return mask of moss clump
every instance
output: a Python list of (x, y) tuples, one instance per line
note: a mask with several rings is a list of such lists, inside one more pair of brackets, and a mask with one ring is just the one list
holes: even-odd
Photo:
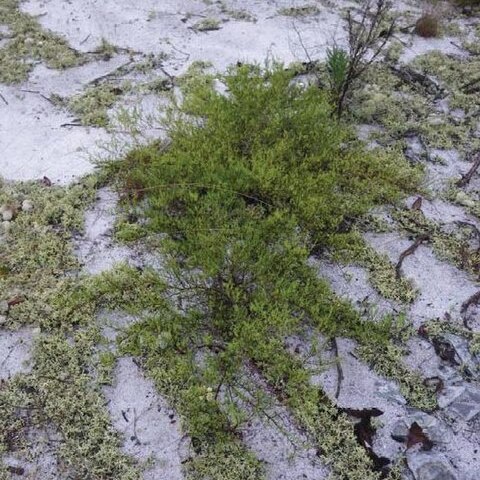
[(300, 88), (292, 82), (293, 74), (277, 65), (267, 70), (244, 64), (219, 77), (229, 92), (228, 97), (217, 92), (213, 76), (191, 78), (183, 84), (183, 104), (174, 106), (168, 117), (169, 144), (141, 147), (129, 153), (123, 161), (109, 166), (125, 199), (125, 209), (144, 213), (141, 223), (152, 237), (165, 236), (159, 247), (166, 261), (168, 280), (156, 298), (166, 294), (175, 300), (175, 309), (167, 304), (130, 329), (121, 342), (123, 351), (140, 356), (160, 391), (175, 404), (196, 447), (190, 475), (202, 471), (194, 458), (211, 458), (210, 452), (238, 451), (238, 462), (223, 457), (208, 461), (208, 476), (215, 478), (228, 469), (232, 478), (241, 478), (245, 471), (254, 472), (259, 468), (238, 440), (239, 407), (222, 401), (222, 392), (238, 391), (238, 380), (245, 365), (255, 365), (281, 400), (287, 403), (319, 447), (335, 473), (334, 478), (373, 479), (378, 477), (363, 449), (356, 442), (351, 425), (317, 388), (309, 386), (310, 374), (297, 359), (285, 351), (285, 337), (299, 332), (307, 323), (328, 336), (343, 335), (362, 340), (376, 338), (380, 344), (388, 341), (388, 325), (363, 322), (350, 306), (339, 300), (306, 262), (311, 251), (335, 250), (348, 244), (355, 220), (376, 205), (399, 198), (417, 185), (418, 173), (396, 156), (385, 152), (364, 150), (347, 128), (332, 120), (333, 107), (327, 94), (314, 87)]
[(338, 243), (334, 258), (343, 263), (352, 263), (357, 264), (365, 268), (368, 271), (370, 284), (385, 298), (405, 304), (412, 303), (416, 298), (418, 294), (418, 290), (409, 278), (398, 277), (395, 266), (389, 259), (387, 255), (378, 253), (374, 248), (368, 245), (358, 232), (353, 232), (353, 234), (344, 238)]
[(257, 21), (256, 17), (247, 11), (242, 9), (237, 10), (235, 9), (227, 9), (221, 11), (226, 14), (235, 20), (255, 23)]
[(444, 193), (445, 199), (453, 202), (466, 208), (467, 211), (479, 218), (480, 218), (480, 195), (477, 190), (471, 189), (467, 192), (461, 189), (455, 185), (451, 185)]
[(10, 31), (11, 38), (5, 46), (0, 49), (0, 82), (10, 84), (26, 80), (35, 62), (44, 61), (48, 67), (59, 69), (71, 67), (77, 65), (83, 61), (83, 57), (68, 45), (67, 41), (61, 37), (43, 29), (34, 18), (20, 11), (19, 6), (19, 0), (0, 0), (0, 23), (7, 26)]
[(124, 221), (122, 221), (117, 223), (115, 230), (115, 236), (116, 240), (122, 243), (127, 243), (134, 242), (139, 240), (147, 235), (147, 231), (145, 227), (143, 227), (137, 223), (135, 223)]
[(396, 63), (400, 58), (405, 49), (404, 45), (401, 42), (397, 41), (393, 41), (388, 47), (385, 52), (385, 60), (389, 62)]
[[(447, 333), (451, 333), (462, 337), (469, 341), (469, 350), (472, 355), (476, 355), (480, 359), (480, 333), (471, 330), (458, 323), (436, 319), (429, 321), (423, 325), (423, 330), (426, 336), (431, 339), (435, 339), (441, 337), (442, 334)], [(480, 367), (476, 367), (479, 374), (480, 372)], [(471, 375), (466, 378), (471, 380)]]
[(94, 54), (95, 53), (102, 56), (105, 61), (109, 60), (118, 52), (118, 48), (114, 45), (109, 42), (104, 38), (102, 37), (100, 45), (94, 50)]
[(417, 57), (412, 64), (424, 72), (437, 77), (440, 81), (444, 83), (451, 93), (452, 97), (449, 104), (451, 108), (463, 108), (466, 114), (475, 109), (480, 103), (474, 87), (478, 85), (478, 80), (480, 73), (480, 59), (472, 57), (465, 61), (465, 59), (445, 54), (439, 51), (434, 51), (427, 54)]
[[(36, 323), (41, 319), (33, 306), (30, 312), (30, 306), (48, 292), (64, 283), (69, 284), (67, 279), (59, 280), (64, 276), (69, 275), (78, 268), (78, 263), (73, 254), (71, 243), (73, 236), (81, 231), (83, 223), (83, 210), (94, 199), (97, 183), (96, 178), (92, 177), (81, 183), (64, 188), (52, 186), (47, 187), (39, 183), (4, 184), (0, 188), (0, 204), (12, 204), (18, 206), (18, 213), (0, 245), (0, 263), (5, 274), (0, 276), (0, 300), (6, 300), (18, 296), (25, 299), (9, 312), (9, 320), (14, 323)], [(21, 211), (21, 205), (27, 199), (34, 206), (32, 211)]]

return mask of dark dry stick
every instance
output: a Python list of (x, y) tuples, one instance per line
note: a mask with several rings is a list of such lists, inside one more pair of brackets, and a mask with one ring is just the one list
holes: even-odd
[(463, 187), (467, 185), (470, 181), (473, 176), (480, 166), (480, 153), (478, 153), (475, 160), (473, 164), (469, 170), (460, 180), (456, 182), (456, 186), (461, 187)]
[(80, 45), (82, 45), (90, 38), (91, 34), (88, 34), (80, 43)]
[(83, 127), (84, 125), (80, 123), (64, 123), (59, 126), (61, 127)]
[(292, 22), (292, 26), (298, 38), (301, 47), (306, 57), (309, 64), (313, 66), (313, 72), (317, 80), (318, 84), (318, 85), (322, 85), (322, 80), (318, 72), (315, 67), (316, 63), (312, 58), (304, 42), (300, 32), (299, 31), (295, 23), (296, 22)]
[[(112, 71), (103, 75), (100, 76), (90, 81), (89, 81), (87, 85), (91, 85), (96, 86), (105, 80), (115, 76), (120, 73), (132, 64), (134, 62), (131, 60), (129, 60)], [(128, 74), (129, 71), (124, 72)]]
[(3, 95), (3, 94), (0, 93), (0, 97), (4, 102), (6, 105), (9, 105), (8, 101), (7, 101)]
[(404, 251), (402, 252), (396, 265), (395, 268), (396, 275), (397, 279), (401, 279), (401, 267), (405, 258), (411, 255), (416, 251), (419, 246), (429, 238), (428, 235), (422, 235), (415, 240), (415, 242)]
[(341, 385), (344, 378), (343, 370), (341, 364), (338, 351), (338, 345), (337, 340), (335, 337), (332, 339), (332, 343), (336, 359), (337, 377), (337, 386), (335, 394), (335, 398), (338, 399), (340, 394)]

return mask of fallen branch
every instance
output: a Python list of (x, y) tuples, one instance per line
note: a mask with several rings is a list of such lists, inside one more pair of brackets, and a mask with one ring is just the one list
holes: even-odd
[(80, 43), (80, 45), (82, 45), (90, 38), (91, 34), (88, 34)]
[(395, 268), (396, 275), (397, 279), (401, 279), (401, 269), (404, 259), (408, 256), (412, 255), (417, 249), (421, 244), (429, 239), (429, 235), (422, 235), (415, 240), (415, 242), (404, 251), (401, 254)]
[(6, 105), (9, 105), (8, 101), (7, 101), (3, 95), (3, 94), (0, 93), (0, 97)]
[[(309, 65), (313, 65), (314, 66), (319, 62), (315, 62), (312, 58), (307, 48), (306, 47), (300, 32), (299, 32), (298, 28), (295, 23), (296, 22), (292, 22), (293, 29), (298, 37), (299, 43), (307, 59)], [(312, 70), (317, 80), (319, 86), (322, 86), (323, 83), (321, 78), (316, 68), (314, 67)]]
[(398, 67), (393, 65), (389, 65), (390, 70), (398, 77), (405, 82), (409, 84), (415, 85), (419, 85), (430, 93), (434, 94), (437, 98), (444, 93), (443, 90), (438, 83), (427, 75), (419, 72), (407, 66)]

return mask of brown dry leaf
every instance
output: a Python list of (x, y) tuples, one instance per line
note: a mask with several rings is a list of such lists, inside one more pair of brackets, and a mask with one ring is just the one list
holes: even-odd
[(423, 450), (429, 450), (433, 447), (433, 443), (428, 437), (420, 426), (415, 422), (411, 426), (408, 433), (407, 440), (407, 449), (413, 447), (414, 445), (421, 444)]

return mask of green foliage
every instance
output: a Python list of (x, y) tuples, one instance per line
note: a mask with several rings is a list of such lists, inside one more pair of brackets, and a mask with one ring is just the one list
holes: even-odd
[(350, 61), (348, 53), (343, 49), (337, 46), (333, 46), (335, 47), (327, 49), (327, 57), (326, 66), (331, 90), (338, 99), (346, 80)]
[(115, 238), (120, 242), (127, 243), (132, 242), (138, 240), (146, 235), (145, 228), (136, 223), (132, 223), (124, 221), (117, 223), (115, 231)]
[(44, 61), (48, 67), (60, 69), (74, 66), (82, 62), (82, 57), (68, 45), (67, 41), (51, 32), (44, 30), (34, 18), (20, 11), (19, 6), (19, 0), (0, 0), (0, 24), (8, 26), (11, 38), (0, 51), (0, 83), (16, 83), (26, 79), (35, 62)]
[[(241, 415), (234, 401), (227, 409), (219, 392), (238, 392), (239, 379), (246, 365), (254, 363), (280, 398), (285, 400), (329, 460), (340, 458), (331, 464), (336, 478), (377, 479), (364, 450), (356, 444), (352, 427), (315, 387), (310, 386), (310, 374), (300, 361), (285, 351), (285, 337), (300, 332), (307, 323), (328, 336), (340, 335), (387, 344), (390, 324), (363, 322), (349, 305), (336, 298), (307, 262), (310, 252), (346, 247), (355, 219), (380, 202), (393, 201), (416, 186), (418, 173), (390, 153), (364, 150), (345, 127), (331, 119), (334, 111), (327, 94), (314, 87), (301, 89), (292, 82), (293, 74), (276, 65), (266, 71), (256, 66), (244, 65), (230, 69), (221, 79), (229, 94), (219, 94), (212, 77), (191, 77), (183, 85), (183, 103), (172, 108), (166, 123), (170, 139), (168, 145), (155, 144), (132, 150), (122, 162), (110, 166), (125, 200), (125, 209), (144, 210), (142, 225), (152, 237), (165, 236), (160, 247), (167, 263), (166, 284), (161, 293), (175, 300), (175, 310), (167, 304), (130, 329), (121, 342), (123, 351), (141, 357), (160, 391), (169, 398), (181, 414), (185, 428), (194, 441), (196, 455), (187, 469), (192, 478), (220, 478), (229, 470), (231, 478), (258, 478), (259, 467), (242, 447), (235, 433)], [(211, 457), (211, 452), (238, 451), (235, 462), (228, 456)]]
[[(408, 167), (400, 158), (385, 151), (369, 152), (354, 144), (349, 131), (330, 119), (332, 111), (326, 94), (313, 87), (304, 90), (291, 84), (292, 73), (283, 71), (279, 66), (263, 75), (258, 67), (244, 66), (231, 72), (222, 79), (230, 93), (228, 97), (216, 92), (212, 82), (191, 79), (182, 109), (169, 119), (171, 146), (164, 154), (159, 154), (156, 147), (146, 147), (130, 154), (125, 162), (131, 174), (126, 176), (130, 182), (149, 189), (156, 202), (152, 212), (161, 211), (168, 215), (154, 215), (155, 227), (164, 232), (181, 229), (181, 223), (187, 224), (191, 215), (196, 216), (202, 209), (211, 210), (210, 205), (220, 201), (253, 218), (266, 215), (273, 209), (278, 217), (287, 216), (288, 221), (306, 226), (311, 237), (309, 244), (327, 246), (331, 235), (346, 228), (350, 220), (368, 211), (374, 204), (397, 199), (403, 192), (415, 187), (419, 173)], [(215, 207), (206, 227), (223, 229), (217, 235), (224, 236), (224, 227), (235, 228), (215, 215), (223, 210)], [(185, 120), (187, 114), (198, 115), (206, 120), (202, 128), (197, 128), (198, 123)], [(210, 230), (208, 237), (216, 235)], [(183, 211), (189, 214), (186, 220)]]

